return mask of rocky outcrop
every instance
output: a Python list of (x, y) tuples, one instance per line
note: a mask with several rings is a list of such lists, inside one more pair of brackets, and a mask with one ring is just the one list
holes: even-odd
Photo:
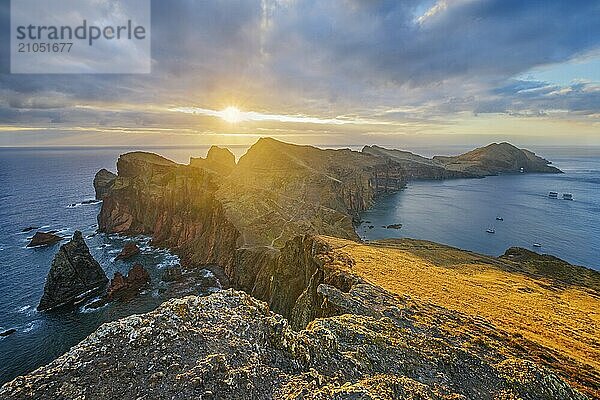
[(454, 171), (463, 172), (478, 176), (496, 175), (500, 173), (538, 172), (543, 173), (562, 173), (559, 169), (550, 165), (550, 161), (536, 155), (532, 152), (524, 149), (520, 149), (508, 143), (505, 142), (501, 143), (494, 143), (484, 147), (476, 149), (462, 155), (451, 157), (435, 156), (433, 160), (443, 164), (446, 169)]
[(207, 154), (207, 158), (190, 158), (190, 166), (204, 168), (215, 172), (223, 176), (229, 175), (236, 165), (235, 157), (230, 150), (216, 146), (211, 146)]
[[(352, 222), (359, 212), (370, 206), (375, 196), (398, 189), (404, 185), (402, 169), (392, 161), (348, 150), (324, 150), (309, 146), (295, 146), (269, 139), (261, 139), (235, 165), (231, 154), (227, 155), (223, 149), (212, 148), (206, 160), (193, 161), (194, 166), (179, 165), (156, 155), (138, 152), (125, 154), (117, 161), (118, 177), (109, 195), (105, 197), (98, 220), (101, 232), (152, 235), (154, 244), (171, 248), (181, 257), (185, 265), (192, 266), (215, 264), (223, 267), (230, 278), (237, 250), (253, 246), (268, 246), (279, 248), (296, 235), (321, 233), (347, 238), (357, 238)], [(227, 173), (220, 173), (217, 168), (210, 169), (206, 164), (227, 162), (233, 169)]]
[(420, 322), (420, 312), (432, 313), (441, 323), (460, 322), (477, 334), (490, 333), (488, 328), (458, 313), (438, 309), (403, 298), (395, 298), (364, 283), (346, 293), (321, 285), (323, 292), (334, 291), (329, 298), (349, 313), (317, 320), (300, 331), (291, 330), (285, 319), (269, 310), (267, 305), (242, 292), (224, 291), (205, 297), (192, 296), (168, 301), (153, 312), (105, 324), (81, 343), (50, 364), (4, 385), (0, 391), (0, 397), (7, 400), (26, 398), (225, 398), (230, 399), (287, 398), (476, 399), (586, 399), (554, 373), (529, 361), (500, 352), (494, 346), (503, 334), (490, 335), (490, 341), (473, 342), (470, 336), (437, 337), (435, 324)]
[(53, 261), (45, 283), (43, 295), (37, 308), (41, 311), (49, 310), (63, 305), (72, 304), (104, 289), (108, 281), (107, 277), (98, 262), (92, 257), (80, 231), (76, 231), (71, 241), (61, 246)]
[(108, 288), (105, 298), (108, 301), (119, 299), (129, 299), (135, 296), (139, 291), (143, 287), (150, 282), (150, 276), (147, 270), (140, 264), (134, 264), (126, 276), (122, 275), (120, 272), (116, 272), (111, 280), (110, 285)]
[(26, 246), (30, 248), (32, 247), (48, 246), (56, 243), (64, 239), (64, 238), (53, 233), (49, 233), (37, 231)]
[(139, 254), (140, 250), (136, 243), (130, 242), (128, 242), (124, 247), (120, 253), (115, 257), (115, 260), (127, 260)]
[(467, 172), (457, 171), (448, 169), (441, 163), (434, 159), (429, 159), (407, 151), (388, 149), (376, 145), (372, 146), (367, 146), (363, 147), (362, 152), (366, 154), (370, 154), (377, 157), (393, 160), (402, 166), (407, 180), (416, 180), (421, 179), (432, 180), (436, 180), (473, 177), (473, 175)]
[(9, 336), (15, 333), (16, 333), (16, 329), (12, 328), (5, 330), (0, 332), (0, 337), (4, 337)]
[(96, 174), (93, 181), (93, 185), (95, 190), (95, 198), (98, 200), (102, 200), (111, 189), (117, 176), (113, 173), (105, 169), (100, 169)]

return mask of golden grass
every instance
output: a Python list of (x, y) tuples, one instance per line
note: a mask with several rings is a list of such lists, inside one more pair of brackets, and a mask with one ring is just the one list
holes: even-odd
[(366, 244), (328, 237), (324, 238), (341, 255), (354, 259), (352, 272), (369, 282), (397, 294), (405, 294), (469, 315), (482, 317), (506, 331), (519, 334), (528, 339), (592, 367), (596, 370), (600, 370), (600, 299), (579, 286), (565, 286), (557, 289), (550, 280), (532, 278), (519, 272), (509, 272), (510, 264), (496, 259), (428, 242), (406, 241)]

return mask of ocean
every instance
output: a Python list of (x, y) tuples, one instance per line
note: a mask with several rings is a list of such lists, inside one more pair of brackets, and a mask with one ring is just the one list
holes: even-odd
[[(18, 332), (0, 339), (0, 384), (52, 361), (95, 330), (100, 324), (132, 314), (150, 311), (166, 299), (165, 290), (160, 281), (163, 269), (180, 261), (166, 250), (153, 248), (146, 237), (135, 238), (143, 253), (132, 261), (114, 261), (115, 256), (129, 239), (115, 235), (96, 234), (99, 204), (81, 204), (94, 198), (93, 177), (101, 167), (114, 171), (118, 155), (134, 149), (118, 148), (5, 148), (0, 150), (0, 332), (12, 328)], [(600, 270), (600, 151), (587, 149), (532, 149), (551, 160), (567, 173), (560, 175), (512, 175), (465, 180), (411, 182), (405, 190), (378, 200), (374, 207), (363, 215), (365, 222), (356, 228), (360, 236), (368, 240), (390, 237), (410, 237), (435, 241), (491, 255), (501, 255), (509, 246), (521, 246), (556, 255), (570, 262)], [(31, 249), (25, 247), (33, 232), (21, 232), (32, 225), (45, 231), (56, 230), (67, 238), (77, 229), (82, 231), (92, 253), (111, 278), (115, 271), (126, 273), (134, 262), (141, 262), (150, 272), (153, 282), (149, 288), (129, 302), (116, 302), (92, 311), (75, 308), (60, 312), (40, 313), (36, 310), (52, 260), (60, 245)], [(164, 148), (143, 149), (158, 153), (178, 162), (188, 162), (190, 156), (205, 156), (208, 147)], [(547, 194), (550, 190), (573, 193), (574, 201), (548, 199)], [(444, 153), (444, 149), (416, 148), (411, 150), (427, 156)], [(381, 227), (394, 223), (404, 224), (398, 231)], [(245, 146), (231, 148), (238, 158), (245, 151)], [(457, 154), (467, 148), (457, 146), (444, 154)], [(490, 226), (495, 226), (495, 235), (484, 232)], [(543, 244), (541, 248), (532, 248), (534, 241)], [(496, 221), (496, 216), (502, 216), (505, 221)]]
[[(363, 240), (376, 240), (386, 238), (412, 238), (433, 241), (493, 256), (499, 256), (512, 246), (517, 246), (541, 253), (552, 254), (571, 263), (600, 270), (600, 150), (596, 148), (535, 148), (536, 153), (552, 161), (565, 174), (523, 174), (494, 176), (478, 179), (463, 179), (440, 181), (412, 181), (402, 191), (379, 199), (375, 205), (361, 216), (363, 221), (357, 228), (357, 232)], [(574, 201), (562, 200), (562, 193), (572, 193)], [(559, 199), (548, 198), (549, 191), (559, 192)], [(401, 229), (387, 229), (390, 224), (402, 224)], [(487, 233), (490, 228), (496, 233)]]
[[(35, 149), (0, 148), (0, 332), (16, 328), (16, 333), (6, 337), (0, 337), (0, 384), (30, 371), (55, 359), (92, 332), (103, 323), (136, 313), (150, 312), (165, 300), (165, 288), (161, 286), (160, 278), (164, 269), (179, 262), (178, 258), (167, 251), (150, 247), (149, 238), (139, 237), (135, 239), (143, 252), (130, 261), (113, 261), (115, 257), (129, 239), (115, 235), (95, 234), (101, 204), (80, 204), (94, 198), (93, 178), (98, 169), (105, 168), (115, 172), (118, 155), (135, 149), (117, 148), (57, 148)], [(110, 279), (117, 270), (125, 275), (134, 262), (139, 262), (150, 271), (152, 283), (150, 288), (129, 302), (115, 302), (93, 311), (78, 308), (61, 312), (40, 313), (35, 310), (43, 292), (44, 283), (53, 258), (61, 243), (48, 247), (26, 248), (29, 239), (36, 231), (21, 232), (32, 225), (43, 231), (57, 230), (59, 235), (70, 238), (75, 230), (81, 230), (93, 256), (101, 265)], [(179, 162), (188, 162), (190, 156), (205, 156), (209, 147), (167, 148), (147, 149)], [(243, 152), (246, 148), (236, 149), (235, 153)]]

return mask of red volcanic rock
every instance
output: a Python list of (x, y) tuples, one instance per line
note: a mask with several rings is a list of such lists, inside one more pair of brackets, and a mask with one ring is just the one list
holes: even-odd
[(140, 253), (140, 249), (139, 248), (135, 243), (131, 242), (128, 242), (124, 247), (122, 251), (116, 256), (115, 260), (126, 260)]
[(127, 299), (132, 297), (145, 285), (150, 282), (150, 276), (147, 270), (140, 264), (135, 264), (130, 270), (127, 276), (122, 275), (119, 271), (115, 273), (107, 292), (106, 297), (108, 301), (119, 299)]

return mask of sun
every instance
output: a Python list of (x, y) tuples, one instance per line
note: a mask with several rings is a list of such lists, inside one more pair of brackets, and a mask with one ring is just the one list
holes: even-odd
[(220, 117), (227, 122), (233, 124), (237, 123), (241, 121), (243, 116), (241, 111), (236, 107), (232, 106), (229, 106), (222, 110), (220, 114), (221, 114)]

